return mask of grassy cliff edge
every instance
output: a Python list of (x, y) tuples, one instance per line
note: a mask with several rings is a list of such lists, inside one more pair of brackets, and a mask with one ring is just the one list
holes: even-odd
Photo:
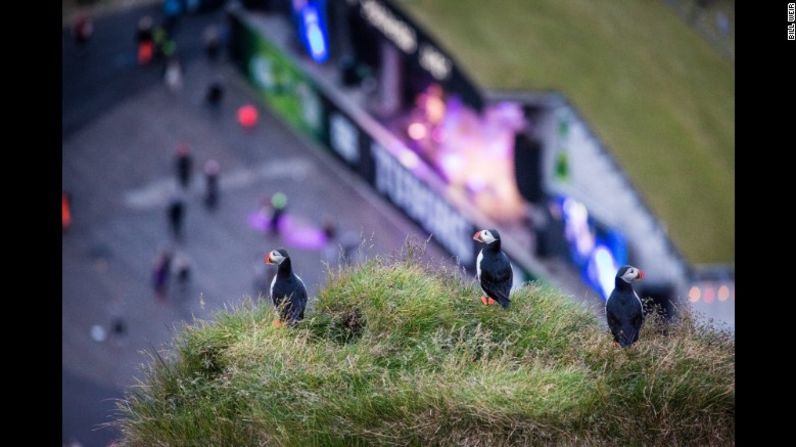
[(144, 381), (120, 402), (118, 423), (124, 435), (122, 446), (255, 445), (541, 445), (728, 445), (734, 443), (735, 387), (734, 340), (726, 333), (698, 325), (687, 315), (665, 332), (655, 320), (648, 320), (639, 343), (626, 350), (619, 349), (593, 314), (552, 288), (532, 283), (515, 292), (510, 311), (480, 305), (478, 285), (452, 272), (417, 264), (410, 260), (377, 259), (353, 268), (333, 272), (305, 321), (292, 330), (273, 328), (274, 311), (266, 304), (245, 303), (240, 308), (219, 313), (213, 322), (199, 321), (185, 327), (165, 355), (155, 354)]

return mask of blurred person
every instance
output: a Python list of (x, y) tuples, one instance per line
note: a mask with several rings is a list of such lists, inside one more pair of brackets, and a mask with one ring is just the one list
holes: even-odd
[(182, 291), (186, 290), (186, 289), (191, 277), (191, 261), (184, 253), (178, 252), (174, 259), (174, 272), (179, 286)]
[(285, 194), (281, 192), (276, 192), (271, 198), (270, 203), (272, 212), (268, 227), (270, 234), (280, 234), (281, 230), (281, 224), (287, 205), (287, 198)]
[(114, 335), (120, 337), (124, 336), (126, 333), (126, 323), (124, 319), (120, 316), (113, 316), (111, 322), (111, 330)]
[(73, 36), (78, 46), (82, 46), (87, 43), (93, 34), (93, 23), (89, 17), (85, 14), (81, 14), (77, 19), (74, 24), (73, 30)]
[(211, 210), (215, 209), (217, 205), (219, 193), (219, 178), (220, 166), (216, 160), (210, 159), (205, 164), (204, 169), (206, 188), (204, 201), (207, 208)]
[(160, 60), (166, 59), (167, 64), (169, 60), (175, 56), (177, 48), (176, 42), (171, 33), (163, 23), (162, 23), (152, 28), (152, 39), (154, 51), (154, 57)]
[(171, 35), (176, 31), (178, 24), (179, 18), (182, 12), (181, 0), (164, 0), (163, 3), (164, 25), (165, 30)]
[(328, 215), (323, 218), (322, 231), (326, 240), (326, 245), (324, 248), (324, 257), (327, 263), (332, 264), (336, 263), (338, 259), (337, 232), (338, 232), (337, 227), (333, 219)]
[(193, 160), (190, 147), (186, 144), (180, 144), (177, 148), (175, 160), (175, 164), (176, 176), (179, 184), (183, 189), (187, 189), (190, 184), (192, 176)]
[(214, 107), (218, 107), (222, 101), (224, 92), (223, 86), (220, 80), (215, 80), (209, 84), (206, 94), (206, 99), (207, 103)]
[(168, 206), (168, 216), (171, 232), (176, 241), (182, 241), (183, 231), (183, 223), (185, 211), (185, 202), (181, 196), (176, 195), (172, 197)]
[(179, 62), (176, 58), (169, 58), (166, 68), (165, 73), (164, 79), (167, 86), (172, 93), (177, 93), (182, 87), (182, 70), (181, 66)]
[(176, 57), (177, 49), (176, 41), (172, 38), (167, 35), (166, 36), (159, 48), (159, 52), (162, 57), (166, 60), (167, 64)]
[(126, 335), (127, 327), (126, 321), (123, 319), (122, 299), (117, 296), (111, 302), (109, 308), (109, 313), (111, 317), (110, 326), (110, 332), (113, 337), (113, 341), (117, 343), (121, 342), (121, 338)]
[(137, 57), (139, 64), (144, 65), (149, 63), (153, 58), (155, 50), (155, 44), (153, 32), (153, 23), (151, 17), (145, 16), (139, 20), (136, 33)]
[(220, 34), (217, 26), (211, 24), (204, 29), (202, 37), (203, 39), (205, 52), (209, 60), (214, 61), (217, 59), (220, 48)]
[(154, 48), (154, 54), (159, 58), (163, 56), (163, 48), (166, 43), (171, 39), (162, 25), (158, 25), (152, 29), (152, 41)]
[(331, 216), (326, 216), (323, 221), (322, 228), (323, 233), (327, 241), (333, 241), (336, 239), (337, 231), (337, 226)]
[(359, 261), (357, 250), (362, 242), (356, 233), (348, 231), (342, 237), (340, 243), (342, 252), (341, 255), (341, 261), (344, 266), (352, 265)]
[(161, 302), (167, 300), (171, 269), (172, 257), (173, 256), (170, 250), (164, 250), (156, 260), (153, 271), (153, 287), (157, 297)]

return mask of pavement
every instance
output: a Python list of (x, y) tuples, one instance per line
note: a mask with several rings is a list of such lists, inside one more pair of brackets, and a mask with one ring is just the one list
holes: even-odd
[[(139, 67), (135, 62), (134, 29), (143, 14), (159, 15), (157, 6), (147, 5), (104, 16), (96, 20), (94, 36), (86, 47), (78, 50), (65, 30), (63, 49), (63, 187), (72, 197), (72, 227), (63, 235), (62, 374), (62, 442), (90, 446), (104, 446), (120, 436), (116, 429), (99, 426), (112, 420), (114, 403), (137, 378), (143, 378), (140, 367), (149, 360), (142, 352), (165, 348), (186, 321), (211, 318), (215, 312), (258, 296), (271, 276), (261, 259), (269, 249), (286, 246), (312, 297), (326, 280), (323, 262), (327, 248), (317, 237), (319, 224), (326, 215), (336, 218), (340, 231), (367, 238), (365, 256), (397, 252), (408, 235), (422, 240), (429, 236), (374, 193), (370, 187), (322, 149), (295, 135), (256, 100), (256, 94), (234, 68), (222, 60), (213, 63), (204, 58), (198, 38), (204, 26), (221, 21), (221, 12), (183, 18), (177, 40), (185, 73), (183, 89), (175, 94), (164, 86), (161, 66)], [(175, 189), (172, 157), (180, 142), (191, 146), (196, 170), (191, 188), (187, 192), (186, 237), (180, 245), (170, 239), (164, 206)], [(166, 302), (157, 301), (150, 283), (155, 258), (166, 247), (175, 247), (191, 260), (193, 278), (185, 291), (173, 287)], [(259, 229), (258, 212), (262, 200), (278, 190), (288, 195), (288, 228), (285, 237), (268, 236)], [(212, 212), (202, 205), (203, 184), (199, 169), (211, 157), (221, 164), (220, 208)], [(207, 83), (220, 77), (227, 87), (221, 110), (212, 110), (202, 103)], [(257, 127), (244, 131), (235, 120), (236, 108), (251, 101), (261, 113)], [(429, 244), (424, 259), (453, 266), (455, 262), (434, 243)], [(125, 321), (126, 332), (116, 335), (110, 328), (115, 318)]]

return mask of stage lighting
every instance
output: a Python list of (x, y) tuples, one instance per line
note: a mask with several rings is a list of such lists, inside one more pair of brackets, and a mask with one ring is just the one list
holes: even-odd
[(701, 296), (701, 292), (700, 288), (696, 286), (692, 286), (689, 291), (688, 296), (689, 301), (692, 303), (698, 302)]

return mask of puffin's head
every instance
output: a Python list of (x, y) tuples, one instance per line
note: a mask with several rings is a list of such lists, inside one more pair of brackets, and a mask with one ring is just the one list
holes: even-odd
[(264, 258), (265, 264), (274, 264), (279, 265), (285, 260), (289, 258), (288, 254), (285, 249), (280, 248), (270, 251)]
[(487, 230), (482, 230), (478, 231), (473, 235), (473, 239), (479, 242), (487, 244), (491, 244), (497, 241), (500, 241), (500, 235), (496, 229), (491, 229)]
[(644, 272), (637, 268), (629, 265), (625, 265), (619, 269), (617, 274), (617, 278), (620, 278), (627, 283), (631, 283), (638, 280), (642, 280), (645, 276)]

